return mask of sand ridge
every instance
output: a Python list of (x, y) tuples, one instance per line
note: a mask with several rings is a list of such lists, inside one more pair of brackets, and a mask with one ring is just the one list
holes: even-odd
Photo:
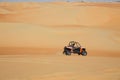
[[(2, 13), (1, 14), (3, 18), (0, 18), (0, 21), (9, 22), (13, 22), (30, 23), (42, 25), (49, 26), (70, 25), (74, 25), (91, 26), (105, 26), (103, 27), (118, 26), (116, 27), (120, 26), (119, 24), (120, 16), (119, 17), (120, 11), (120, 6), (117, 6), (119, 3), (112, 3), (114, 4), (108, 3), (107, 4), (101, 3), (102, 4), (94, 3), (78, 3), (80, 6), (73, 5), (76, 3), (64, 3), (59, 5), (55, 5), (55, 3), (6, 3), (6, 7), (1, 5), (5, 5), (5, 4), (2, 3), (0, 4), (2, 9), (7, 10), (12, 13), (10, 13), (6, 14)], [(113, 6), (111, 5), (115, 5), (118, 7), (117, 8)], [(107, 7), (105, 7), (102, 5), (107, 5)], [(88, 5), (90, 4), (94, 5), (92, 6)], [(81, 5), (82, 4), (86, 4), (85, 5)], [(100, 4), (101, 6), (99, 6)]]

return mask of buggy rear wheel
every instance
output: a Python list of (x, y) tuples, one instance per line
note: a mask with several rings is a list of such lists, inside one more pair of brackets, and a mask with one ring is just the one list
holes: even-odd
[(71, 55), (71, 52), (67, 50), (65, 53), (65, 55)]

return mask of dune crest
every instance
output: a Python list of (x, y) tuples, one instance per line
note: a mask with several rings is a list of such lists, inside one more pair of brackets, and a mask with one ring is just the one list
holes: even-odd
[[(114, 4), (108, 3), (110, 4), (106, 3), (79, 3), (78, 2), (79, 6), (74, 5), (77, 3), (60, 3), (59, 5), (55, 5), (59, 3), (34, 3), (30, 2), (32, 3), (5, 3), (7, 4), (0, 3), (1, 9), (8, 10), (12, 12), (14, 12), (14, 14), (7, 13), (9, 14), (0, 13), (2, 15), (0, 19), (0, 21), (7, 22), (17, 22), (37, 24), (46, 26), (50, 26), (67, 25), (76, 25), (91, 26), (102, 26), (106, 27), (113, 26), (120, 26), (119, 22), (120, 18), (120, 8), (119, 3), (112, 3)], [(4, 12), (6, 11), (1, 11)], [(3, 6), (4, 5), (6, 6)]]

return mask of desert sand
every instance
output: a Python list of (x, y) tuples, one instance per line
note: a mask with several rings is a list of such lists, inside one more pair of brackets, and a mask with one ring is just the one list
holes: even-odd
[(56, 55), (53, 56), (49, 55), (42, 55), (36, 56), (32, 55), (3, 55), (1, 56), (0, 57), (0, 80), (120, 80), (120, 66), (119, 61), (120, 63), (120, 58), (104, 57), (92, 57), (86, 56), (88, 57), (82, 57), (74, 55), (70, 56)]
[[(1, 2), (0, 5), (0, 80), (81, 80), (79, 79), (86, 80), (120, 80), (120, 63), (119, 65), (120, 59), (120, 3), (91, 3), (69, 2), (47, 2), (43, 3), (27, 2), (18, 2), (20, 3), (12, 2), (14, 3), (6, 2)], [(86, 48), (89, 55), (85, 57), (76, 55), (74, 54), (70, 56), (66, 56), (62, 54), (63, 48), (68, 42), (73, 40), (80, 42), (80, 44)]]
[(113, 56), (120, 56), (120, 48), (119, 50), (120, 44), (120, 15), (120, 3), (83, 3), (71, 2), (69, 3), (65, 2), (37, 3), (33, 2), (29, 2), (25, 3), (25, 2), (18, 3), (12, 2), (14, 3), (5, 2), (1, 2), (0, 5), (0, 54), (17, 54), (22, 53), (27, 54), (33, 53), (44, 54), (43, 52), (47, 53), (45, 49), (49, 49), (47, 51), (52, 54), (60, 52), (64, 46), (68, 44), (69, 41), (74, 40), (80, 42), (80, 44), (87, 48), (88, 52), (92, 55)]

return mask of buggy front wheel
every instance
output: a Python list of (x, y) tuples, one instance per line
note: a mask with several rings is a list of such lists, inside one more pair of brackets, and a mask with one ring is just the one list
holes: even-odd
[(87, 51), (82, 51), (82, 56), (87, 56)]

